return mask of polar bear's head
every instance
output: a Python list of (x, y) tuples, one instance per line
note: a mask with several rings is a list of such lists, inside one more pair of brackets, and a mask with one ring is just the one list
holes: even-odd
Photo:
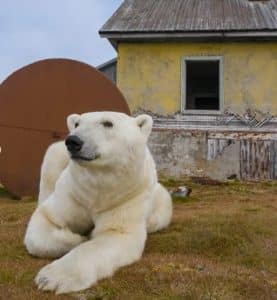
[(81, 164), (90, 165), (105, 165), (130, 163), (130, 161), (138, 160), (145, 155), (147, 140), (151, 132), (153, 122), (151, 117), (144, 114), (134, 118), (122, 113), (110, 112), (95, 112), (91, 113), (86, 113), (81, 115), (77, 114), (70, 115), (67, 119), (67, 123), (70, 133), (66, 140), (66, 145), (72, 159)]

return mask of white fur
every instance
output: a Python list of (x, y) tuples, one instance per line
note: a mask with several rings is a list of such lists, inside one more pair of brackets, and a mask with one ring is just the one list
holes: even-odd
[[(71, 134), (78, 135), (84, 142), (82, 153), (85, 157), (98, 157), (91, 161), (78, 161), (70, 159), (64, 143), (57, 143), (51, 146), (47, 151), (42, 165), (39, 204), (32, 217), (28, 226), (24, 242), (30, 254), (41, 257), (61, 257), (40, 270), (35, 280), (38, 287), (43, 290), (50, 290), (59, 293), (64, 293), (81, 290), (89, 287), (101, 279), (112, 275), (118, 268), (132, 263), (140, 259), (144, 248), (147, 232), (153, 232), (162, 229), (170, 223), (172, 212), (172, 205), (169, 193), (158, 183), (155, 165), (147, 145), (147, 140), (152, 128), (152, 118), (144, 114), (134, 119), (124, 114), (111, 112), (98, 112), (68, 116), (68, 126)], [(113, 128), (107, 128), (103, 126), (103, 120), (113, 122)]]

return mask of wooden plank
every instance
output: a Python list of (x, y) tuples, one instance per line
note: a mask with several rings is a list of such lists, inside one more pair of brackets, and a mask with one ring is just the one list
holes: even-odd
[(272, 141), (270, 152), (271, 169), (270, 170), (270, 179), (275, 180), (277, 180), (277, 141)]
[(245, 139), (240, 141), (240, 175), (241, 179), (246, 180), (268, 180), (272, 179), (273, 174), (272, 170), (273, 162), (271, 155), (272, 151), (272, 145), (273, 141), (255, 141), (250, 139), (246, 140)]
[(228, 147), (232, 142), (232, 140), (224, 139), (208, 139), (207, 142), (207, 160), (213, 160), (217, 158), (218, 156), (222, 155), (226, 147)]

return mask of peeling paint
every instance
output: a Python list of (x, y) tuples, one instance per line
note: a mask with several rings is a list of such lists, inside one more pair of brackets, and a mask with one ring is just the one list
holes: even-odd
[[(277, 43), (272, 42), (208, 43), (198, 43), (188, 42), (184, 43), (166, 42), (148, 43), (121, 42), (118, 46), (119, 59), (118, 66), (118, 85), (125, 96), (133, 114), (148, 113), (154, 117), (154, 129), (149, 141), (149, 145), (157, 164), (158, 170), (161, 174), (174, 177), (189, 176), (209, 177), (214, 179), (223, 180), (231, 177), (246, 180), (268, 180), (277, 179), (277, 86), (276, 82), (277, 74)], [(181, 111), (182, 62), (184, 58), (193, 56), (214, 56), (223, 57), (223, 86), (224, 102), (222, 112), (217, 114), (190, 114)]]
[(244, 140), (244, 139), (240, 141), (240, 178), (244, 180), (262, 180), (275, 179), (272, 170), (272, 166), (274, 166), (276, 162), (272, 161), (271, 153), (271, 149), (273, 146), (273, 141), (262, 141)]
[(154, 43), (127, 43), (121, 42), (118, 47), (119, 58), (118, 67), (118, 83), (119, 87), (125, 96), (132, 112), (141, 107), (147, 110), (153, 111), (162, 115), (173, 114), (181, 108), (181, 63), (183, 58), (189, 56), (220, 56), (224, 57), (224, 109), (228, 108), (232, 111), (241, 114), (250, 109), (254, 111), (270, 112), (272, 115), (277, 116), (277, 100), (276, 102), (277, 88), (276, 82), (277, 74), (277, 61), (275, 55), (277, 52), (277, 43), (271, 42), (257, 43), (259, 42), (223, 43), (170, 43), (166, 42)]
[(169, 176), (177, 178), (184, 176), (204, 176), (218, 180), (225, 180), (231, 177), (246, 180), (272, 180), (277, 179), (277, 140), (272, 139), (272, 134), (267, 133), (231, 132), (222, 132), (192, 131), (188, 130), (154, 129), (150, 137), (149, 145), (155, 159), (159, 173), (165, 176)]
[(235, 175), (236, 178), (240, 178), (240, 163), (239, 156), (240, 145), (239, 141), (231, 140), (226, 140), (226, 146), (222, 150), (222, 152), (218, 154), (214, 160), (207, 161), (205, 165), (205, 169), (208, 176), (213, 179), (218, 180), (225, 180), (230, 177)]
[(233, 141), (229, 139), (208, 139), (207, 150), (207, 160), (213, 160), (218, 158), (218, 156), (222, 155), (225, 149), (232, 144)]
[(230, 123), (231, 121), (235, 120), (239, 120), (243, 122), (246, 125), (253, 128), (259, 128), (263, 126), (269, 122), (273, 119), (273, 115), (269, 112), (265, 113), (262, 112), (257, 110), (253, 111), (250, 110), (252, 109), (247, 109), (246, 113), (240, 114), (231, 111), (227, 109), (224, 113), (223, 115), (219, 116), (218, 120), (218, 124), (221, 125), (226, 125)]

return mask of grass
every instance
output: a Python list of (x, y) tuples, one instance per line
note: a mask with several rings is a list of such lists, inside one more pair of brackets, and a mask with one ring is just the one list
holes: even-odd
[(15, 195), (14, 195), (8, 191), (0, 184), (0, 197), (2, 198), (6, 197), (4, 198), (9, 198), (15, 200), (19, 200), (19, 198)]
[(56, 296), (50, 293), (38, 292), (34, 285), (33, 279), (40, 268), (50, 260), (33, 258), (27, 254), (22, 242), (27, 223), (36, 205), (35, 201), (31, 199), (25, 199), (20, 201), (12, 200), (4, 190), (0, 188), (0, 299), (73, 299), (86, 300), (135, 299), (142, 300), (146, 299), (171, 300), (228, 300), (239, 299), (263, 300), (277, 299), (277, 183), (240, 183), (236, 181), (223, 184), (212, 183), (196, 180), (184, 182), (165, 179), (161, 181), (170, 189), (174, 189), (177, 185), (187, 185), (193, 189), (190, 197), (183, 199), (174, 199), (174, 214), (172, 223), (168, 229), (149, 235), (144, 254), (141, 260), (137, 263), (121, 269), (111, 278), (103, 280), (93, 287), (85, 291), (68, 295)]

